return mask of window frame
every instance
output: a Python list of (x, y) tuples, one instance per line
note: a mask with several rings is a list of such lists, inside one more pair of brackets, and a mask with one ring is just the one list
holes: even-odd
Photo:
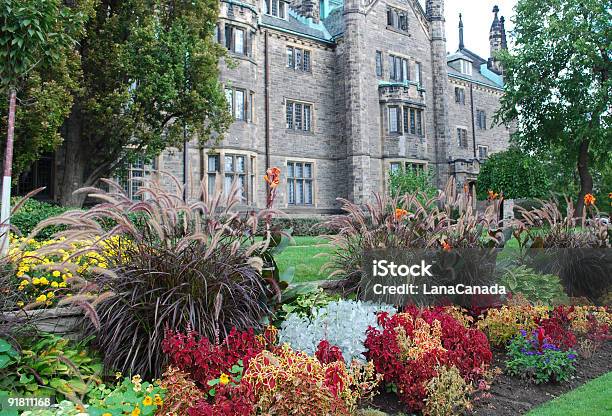
[(409, 33), (409, 16), (407, 11), (400, 10), (394, 7), (389, 6), (387, 9), (387, 21), (386, 23), (387, 29), (392, 29), (405, 33)]
[[(489, 146), (487, 145), (478, 145), (477, 148), (478, 156), (479, 160), (484, 160), (488, 159), (489, 150)], [(482, 157), (482, 152), (481, 152), (484, 148), (484, 157)]]
[[(254, 92), (247, 89), (230, 86), (225, 86), (224, 88), (227, 102), (228, 100), (228, 109), (235, 121), (240, 121), (248, 123), (253, 123), (254, 121), (253, 117), (254, 113)], [(238, 93), (242, 93), (243, 101), (242, 113), (240, 117), (237, 117), (238, 112), (237, 99)]]
[(487, 130), (487, 120), (486, 111), (481, 109), (476, 109), (476, 114), (477, 126), (479, 130)]
[[(387, 125), (388, 133), (394, 135), (402, 133), (402, 109), (400, 105), (389, 105), (387, 108), (387, 115), (388, 121)], [(395, 130), (393, 129), (392, 120), (395, 119)], [(395, 112), (395, 117), (392, 117), (392, 110), (396, 111)]]
[[(287, 3), (283, 0), (263, 0), (263, 6), (264, 4), (263, 10), (266, 15), (280, 19), (287, 20), (288, 16)], [(276, 5), (276, 14), (274, 14), (274, 5)]]
[[(226, 49), (234, 54), (242, 56), (249, 57), (249, 49), (248, 30), (241, 26), (225, 23), (224, 26), (225, 45), (224, 45)], [(236, 32), (242, 32), (242, 46), (241, 51), (236, 50)]]
[[(411, 79), (410, 68), (410, 62), (408, 58), (402, 56), (391, 54), (389, 54), (389, 79), (391, 82), (408, 83)], [(399, 74), (399, 80), (397, 77)]]
[(400, 171), (405, 172), (409, 169), (423, 173), (427, 171), (429, 165), (429, 161), (414, 159), (393, 159), (388, 162), (388, 166), (387, 172), (390, 173)]
[(460, 61), (460, 72), (465, 75), (472, 76), (473, 72), (473, 70), (472, 63), (466, 60), (462, 59)]
[[(312, 50), (293, 45), (287, 45), (287, 56), (286, 67), (294, 70), (306, 73), (312, 73)], [(300, 59), (297, 59), (299, 53)]]
[[(143, 156), (137, 156), (135, 162), (124, 163), (124, 170), (122, 170), (123, 175), (115, 175), (116, 182), (121, 186), (127, 197), (135, 202), (143, 199), (139, 196), (135, 195), (144, 184), (145, 180), (150, 177), (153, 172), (157, 169), (157, 158), (148, 159)], [(137, 165), (142, 167), (134, 167)], [(139, 173), (139, 175), (135, 175), (135, 173)]]
[[(295, 160), (291, 159), (286, 161), (287, 172), (286, 181), (287, 203), (287, 207), (312, 207), (316, 206), (316, 176), (315, 172), (316, 168), (314, 161), (304, 160)], [(298, 183), (301, 183), (302, 194), (300, 203), (298, 203)], [(306, 166), (310, 166), (310, 176), (305, 176)], [(296, 175), (297, 170), (296, 166), (301, 166), (301, 176)], [(307, 189), (310, 189), (310, 201), (306, 201)]]
[[(251, 152), (228, 151), (221, 149), (220, 151), (210, 152), (206, 153), (204, 172), (207, 178), (208, 198), (214, 197), (218, 191), (222, 191), (225, 196), (229, 189), (226, 188), (226, 177), (232, 177), (231, 186), (238, 177), (243, 176), (242, 195), (243, 199), (241, 203), (247, 205), (251, 205), (255, 203), (256, 184), (254, 180), (256, 173), (256, 156)], [(243, 158), (244, 167), (244, 171), (237, 171), (238, 164), (237, 160)], [(226, 165), (226, 160), (229, 156), (232, 160), (232, 168), (229, 172)], [(211, 168), (211, 159), (215, 159), (216, 166)], [(211, 188), (211, 179), (214, 185)]]
[[(286, 130), (310, 134), (314, 133), (314, 104), (298, 100), (286, 99), (285, 102), (285, 114)], [(298, 115), (298, 107), (299, 109), (299, 118)]]
[(468, 129), (464, 127), (458, 127), (456, 128), (457, 134), (457, 139), (458, 147), (464, 149), (468, 149), (469, 147), (469, 142), (467, 137), (468, 133)]
[(465, 105), (466, 96), (465, 95), (465, 88), (463, 87), (455, 86), (455, 102), (456, 104)]
[(402, 109), (403, 113), (403, 117), (402, 117), (404, 125), (403, 130), (404, 133), (420, 137), (424, 137), (424, 128), (423, 130), (424, 122), (423, 118), (424, 116), (424, 112), (422, 108), (411, 106), (405, 105)]
[(383, 55), (382, 51), (378, 50), (376, 51), (375, 60), (375, 71), (377, 78), (382, 78), (384, 73), (383, 60)]

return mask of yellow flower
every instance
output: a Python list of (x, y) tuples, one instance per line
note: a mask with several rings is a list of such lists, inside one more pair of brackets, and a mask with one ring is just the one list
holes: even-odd
[(35, 277), (35, 278), (32, 279), (32, 284), (35, 285), (39, 285), (40, 283), (40, 279)]
[(131, 413), (131, 416), (139, 416), (141, 412), (139, 408), (137, 407), (133, 409)]
[(54, 297), (54, 292), (49, 292), (47, 295), (47, 299), (50, 299)]
[(58, 282), (54, 281), (52, 282), (51, 283), (51, 287), (56, 288), (60, 287), (59, 286)]
[(45, 302), (47, 300), (47, 296), (44, 294), (42, 294), (36, 298), (36, 302)]
[(67, 287), (67, 283), (65, 282), (60, 282), (58, 285), (59, 288), (65, 288)]
[(18, 271), (16, 274), (17, 277), (20, 277), (24, 276), (25, 273), (22, 271)]
[(49, 283), (48, 279), (45, 277), (41, 277), (39, 281), (41, 285), (48, 285)]
[(20, 301), (19, 301), (15, 304), (20, 308), (22, 308), (24, 306), (24, 302)]
[(20, 284), (22, 286), (27, 286), (29, 283), (29, 281), (25, 279), (21, 281)]
[(221, 385), (226, 385), (228, 384), (230, 380), (228, 375), (224, 373), (223, 373), (220, 375), (219, 382)]
[(112, 416), (112, 414), (108, 412), (106, 412), (101, 415), (103, 416)]
[(157, 406), (161, 406), (163, 405), (163, 401), (160, 395), (159, 394), (155, 394), (154, 399), (154, 404)]
[(61, 274), (58, 270), (54, 270), (56, 271), (53, 271), (52, 276), (55, 277), (60, 277), (61, 275)]
[(141, 382), (142, 380), (140, 375), (134, 375), (131, 380), (132, 382), (136, 384)]
[(153, 399), (149, 396), (145, 396), (145, 397), (142, 403), (144, 404), (142, 405), (148, 406), (152, 404), (153, 403)]
[(115, 378), (118, 379), (122, 377), (122, 373), (120, 372), (116, 372), (115, 374)]

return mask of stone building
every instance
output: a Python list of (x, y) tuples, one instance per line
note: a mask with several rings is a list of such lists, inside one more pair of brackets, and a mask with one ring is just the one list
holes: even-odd
[[(266, 191), (263, 177), (267, 167), (278, 166), (283, 172), (276, 205), (291, 214), (322, 214), (337, 211), (339, 196), (360, 203), (371, 200), (373, 192), (384, 192), (387, 188), (388, 172), (397, 169), (433, 169), (439, 187), (452, 175), (460, 186), (475, 181), (481, 163), (488, 155), (507, 148), (510, 132), (505, 126), (493, 126), (492, 120), (503, 92), (502, 68), (493, 57), (495, 52), (507, 47), (504, 23), (496, 6), (490, 32), (491, 58), (484, 59), (467, 49), (463, 42), (463, 22), (459, 23), (460, 43), (457, 52), (449, 55), (445, 35), (444, 0), (426, 0), (425, 11), (418, 0), (221, 0), (221, 10), (216, 32), (217, 41), (228, 49), (232, 65), (221, 64), (221, 78), (235, 121), (216, 148), (199, 149), (191, 145), (186, 158), (191, 197), (195, 197), (201, 178), (207, 181), (209, 191), (228, 189), (235, 180), (242, 186), (245, 206), (264, 207)], [(184, 155), (180, 149), (168, 149), (155, 162), (154, 167), (183, 177)], [(130, 167), (125, 185), (129, 192), (139, 185), (129, 178), (147, 175), (149, 167), (142, 163)]]

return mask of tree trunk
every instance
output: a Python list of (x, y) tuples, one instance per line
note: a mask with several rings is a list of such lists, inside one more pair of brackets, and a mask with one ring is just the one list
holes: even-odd
[(2, 186), (2, 195), (0, 219), (0, 253), (3, 257), (7, 254), (9, 242), (8, 239), (9, 235), (10, 215), (11, 208), (10, 206), (11, 188), (12, 168), (13, 150), (16, 104), (16, 90), (11, 87), (9, 95), (9, 110), (8, 121), (7, 142), (5, 150), (4, 172)]
[(577, 167), (580, 180), (580, 190), (576, 206), (575, 218), (582, 217), (584, 208), (584, 197), (593, 191), (593, 179), (589, 171), (588, 162), (588, 155), (590, 140), (588, 139), (583, 139), (579, 147), (579, 151)]
[(86, 148), (85, 143), (82, 139), (82, 125), (83, 121), (79, 106), (75, 104), (68, 119), (66, 121), (64, 127), (64, 141), (61, 148), (58, 152), (58, 157), (57, 200), (61, 205), (69, 207), (82, 207), (85, 197), (84, 195), (74, 195), (74, 192), (84, 185), (85, 175), (88, 161), (86, 155)]

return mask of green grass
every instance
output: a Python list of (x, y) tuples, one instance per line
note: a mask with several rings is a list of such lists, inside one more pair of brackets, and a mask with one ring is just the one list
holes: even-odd
[(289, 267), (295, 267), (295, 272), (294, 283), (300, 283), (328, 279), (330, 273), (322, 273), (321, 270), (324, 264), (329, 262), (329, 257), (314, 257), (318, 254), (323, 253), (332, 253), (332, 247), (324, 240), (318, 237), (293, 237), (294, 242), (275, 258), (282, 274)]
[(607, 416), (612, 414), (612, 371), (581, 386), (543, 405), (536, 408), (527, 414), (527, 416), (582, 416), (586, 415), (593, 416)]

